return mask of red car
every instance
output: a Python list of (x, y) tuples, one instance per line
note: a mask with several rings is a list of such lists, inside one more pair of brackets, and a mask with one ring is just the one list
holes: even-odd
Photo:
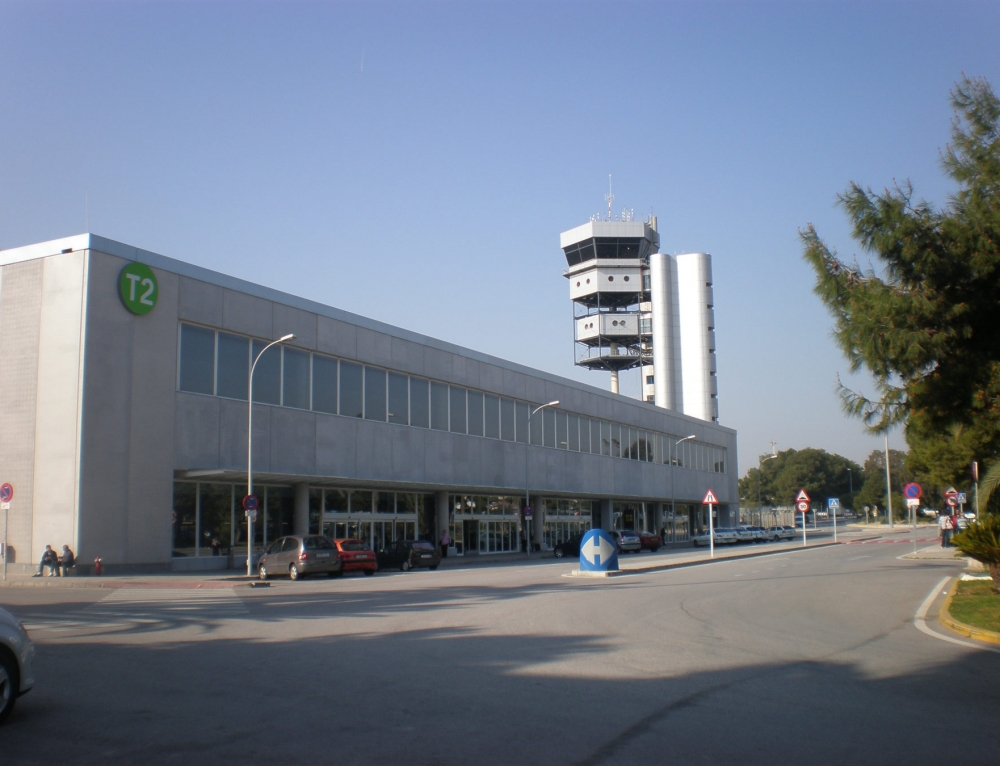
[(338, 550), (340, 559), (342, 563), (342, 572), (353, 571), (363, 571), (366, 576), (372, 576), (378, 568), (375, 554), (367, 542), (357, 539), (335, 539), (334, 543)]
[(638, 534), (640, 538), (640, 550), (648, 550), (655, 553), (663, 544), (661, 536), (650, 532), (640, 531)]

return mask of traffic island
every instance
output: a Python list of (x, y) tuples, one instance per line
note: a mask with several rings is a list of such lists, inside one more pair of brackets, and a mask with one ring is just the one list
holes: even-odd
[(956, 633), (978, 640), (1000, 645), (1000, 594), (993, 593), (991, 580), (977, 579), (973, 580), (958, 580), (954, 582), (939, 615), (939, 621), (946, 627)]

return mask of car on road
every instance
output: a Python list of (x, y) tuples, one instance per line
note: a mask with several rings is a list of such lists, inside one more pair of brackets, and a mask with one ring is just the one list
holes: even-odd
[(376, 555), (379, 568), (397, 568), (404, 572), (417, 567), (426, 567), (432, 570), (438, 569), (441, 559), (439, 548), (429, 541), (419, 540), (398, 540), (388, 544), (385, 548), (378, 551)]
[(18, 697), (28, 692), (34, 686), (34, 675), (32, 665), (35, 651), (34, 646), (21, 622), (12, 614), (0, 607), (0, 724), (11, 714)]
[(342, 564), (337, 549), (333, 542), (324, 536), (316, 535), (294, 535), (280, 538), (273, 542), (259, 560), (257, 566), (259, 580), (265, 580), (274, 575), (287, 575), (294, 581), (312, 574), (324, 573), (331, 577), (341, 574)]
[(361, 571), (367, 576), (371, 576), (377, 571), (378, 567), (375, 553), (367, 542), (357, 539), (343, 538), (345, 539), (335, 539), (333, 542), (337, 549), (342, 565), (341, 572), (356, 571)]
[(934, 509), (925, 507), (920, 509), (920, 514), (932, 518), (936, 518), (940, 512)]
[(795, 536), (795, 528), (788, 526), (772, 526), (766, 529), (765, 532), (768, 540), (777, 542), (778, 541), (788, 539), (793, 539)]
[[(714, 545), (731, 544), (735, 544), (739, 542), (739, 536), (734, 528), (714, 528)], [(710, 540), (708, 529), (701, 533), (691, 537), (694, 548), (702, 545), (709, 546)]]
[(628, 552), (640, 553), (642, 547), (640, 538), (638, 534), (632, 530), (614, 530), (609, 533), (614, 538), (619, 553)]
[(638, 533), (640, 540), (640, 549), (655, 552), (663, 545), (663, 541), (661, 535), (646, 531), (639, 531)]
[(584, 534), (576, 534), (565, 540), (553, 546), (553, 553), (556, 558), (571, 557), (578, 557), (580, 552), (580, 545)]

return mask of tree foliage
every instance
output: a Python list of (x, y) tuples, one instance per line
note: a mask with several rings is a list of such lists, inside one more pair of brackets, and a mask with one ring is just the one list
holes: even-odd
[(912, 466), (942, 484), (955, 483), (965, 472), (970, 458), (1000, 455), (1000, 282), (1000, 102), (984, 79), (963, 78), (952, 91), (953, 121), (951, 143), (942, 154), (943, 169), (959, 188), (942, 210), (916, 198), (909, 182), (876, 193), (853, 182), (839, 200), (851, 223), (855, 240), (879, 267), (844, 261), (824, 243), (811, 224), (801, 233), (805, 258), (816, 273), (816, 292), (835, 318), (835, 338), (854, 372), (865, 370), (874, 377), (877, 396), (868, 398), (841, 385), (838, 389), (847, 413), (859, 417), (871, 432), (882, 432), (897, 424), (905, 424)]
[(760, 496), (763, 504), (784, 506), (791, 505), (799, 489), (805, 489), (815, 503), (820, 503), (831, 497), (838, 497), (843, 507), (852, 507), (850, 488), (859, 489), (864, 481), (864, 468), (846, 458), (820, 449), (807, 448), (802, 450), (791, 449), (779, 452), (775, 458), (764, 460), (768, 455), (761, 455), (759, 467), (752, 467), (739, 482), (740, 496), (746, 504), (757, 504), (758, 477), (760, 481)]
[(952, 538), (954, 546), (972, 558), (987, 565), (993, 584), (994, 592), (1000, 594), (1000, 515), (986, 515)]

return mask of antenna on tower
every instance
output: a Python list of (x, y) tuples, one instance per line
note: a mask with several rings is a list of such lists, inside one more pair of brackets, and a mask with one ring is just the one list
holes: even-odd
[(607, 220), (610, 221), (612, 220), (612, 208), (614, 197), (612, 190), (612, 176), (613, 175), (609, 174), (609, 192), (607, 196), (606, 194), (606, 199), (608, 207), (608, 216)]

